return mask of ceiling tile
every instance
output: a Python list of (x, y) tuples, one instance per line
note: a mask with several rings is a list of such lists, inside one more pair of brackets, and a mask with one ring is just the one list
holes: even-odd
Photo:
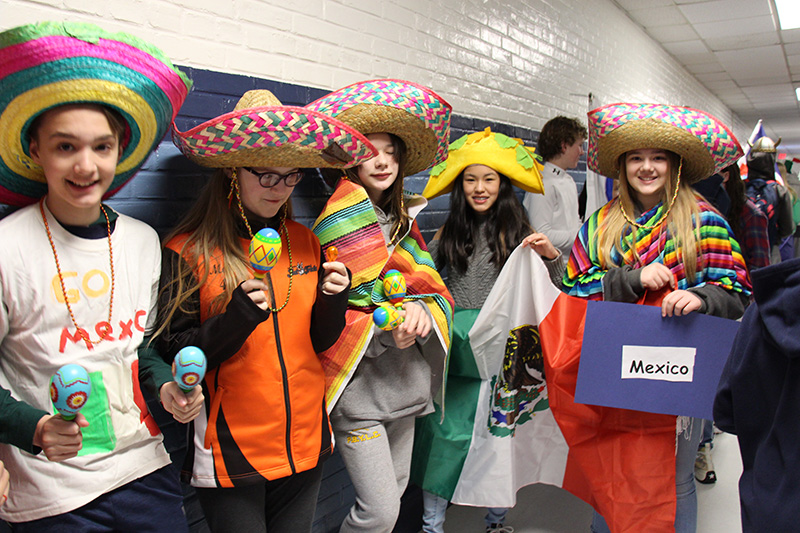
[(762, 33), (776, 32), (773, 20), (769, 14), (764, 16), (753, 16), (746, 18), (719, 20), (712, 22), (694, 24), (695, 30), (701, 38), (708, 39), (719, 37), (734, 37), (738, 36)]
[(680, 10), (674, 5), (660, 7), (653, 7), (642, 9), (638, 8), (627, 11), (634, 20), (646, 28), (653, 26), (672, 25), (679, 25), (687, 22)]
[(698, 80), (704, 83), (706, 82), (727, 81), (732, 81), (730, 75), (726, 72), (702, 72), (694, 75)]
[(727, 79), (729, 80), (724, 80), (704, 82), (703, 83), (708, 89), (715, 93), (720, 90), (730, 88), (737, 88), (738, 86), (733, 80)]
[(789, 30), (784, 30), (780, 32), (781, 37), (784, 43), (800, 43), (800, 28)]
[(690, 25), (686, 24), (678, 24), (680, 25), (658, 26), (654, 26), (647, 28), (647, 32), (660, 43), (683, 41), (698, 40), (698, 35)]
[(742, 87), (742, 92), (752, 99), (765, 98), (772, 96), (779, 97), (785, 94), (789, 94), (794, 95), (794, 91), (789, 83), (785, 84), (762, 85), (757, 87)]
[(760, 15), (765, 15), (769, 16), (771, 12), (768, 0), (717, 0), (687, 4), (683, 4), (678, 7), (689, 22), (693, 24), (699, 24), (707, 22), (713, 22), (721, 20), (745, 19)]
[(788, 73), (781, 46), (768, 46), (743, 50), (718, 52), (714, 54), (721, 64), (732, 76), (734, 80), (749, 79), (764, 77), (784, 75), (788, 77)]
[(714, 56), (714, 61), (703, 63), (698, 63), (686, 65), (687, 70), (691, 73), (696, 75), (702, 73), (707, 73), (726, 72)]
[(669, 6), (673, 5), (673, 0), (615, 0), (618, 5), (627, 11), (648, 7)]
[(763, 32), (755, 34), (723, 37), (713, 37), (704, 39), (710, 51), (738, 50), (741, 49), (781, 44), (777, 32)]

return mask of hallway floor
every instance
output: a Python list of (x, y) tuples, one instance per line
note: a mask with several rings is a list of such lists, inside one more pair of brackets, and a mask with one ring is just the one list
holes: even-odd
[[(588, 532), (592, 514), (591, 507), (562, 489), (546, 485), (533, 485), (524, 488), (518, 493), (517, 506), (508, 513), (506, 525), (514, 528), (515, 533), (565, 533)], [(717, 484), (705, 485), (697, 483), (699, 512), (697, 533), (741, 533), (738, 493), (738, 482), (742, 469), (737, 440), (735, 436), (723, 433), (715, 436), (713, 458), (718, 479)], [(486, 512), (479, 508), (466, 507), (453, 505), (448, 509), (445, 527), (446, 533), (480, 533), (484, 531), (483, 517)]]

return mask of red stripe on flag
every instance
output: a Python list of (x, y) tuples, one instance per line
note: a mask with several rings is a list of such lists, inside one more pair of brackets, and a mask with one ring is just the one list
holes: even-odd
[(563, 487), (595, 508), (605, 518), (612, 532), (673, 531), (676, 501), (675, 478), (675, 417), (574, 403), (586, 311), (586, 301), (560, 294), (545, 320), (539, 325), (551, 409), (570, 448), (567, 463)]

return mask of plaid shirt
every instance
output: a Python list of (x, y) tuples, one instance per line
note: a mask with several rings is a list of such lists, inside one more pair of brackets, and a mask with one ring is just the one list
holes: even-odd
[(766, 215), (748, 198), (743, 206), (740, 218), (740, 234), (744, 242), (740, 243), (742, 248), (742, 254), (749, 270), (752, 270), (770, 265), (770, 247), (768, 235), (768, 220)]

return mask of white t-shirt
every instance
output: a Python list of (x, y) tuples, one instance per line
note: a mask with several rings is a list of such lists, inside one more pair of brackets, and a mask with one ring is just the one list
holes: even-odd
[[(0, 517), (11, 522), (28, 521), (71, 511), (114, 489), (157, 470), (169, 463), (159, 430), (148, 413), (139, 392), (137, 350), (145, 334), (154, 326), (161, 257), (158, 237), (152, 227), (120, 214), (112, 235), (115, 286), (109, 337), (94, 346), (87, 345), (77, 332), (67, 311), (54, 259), (37, 202), (0, 221), (3, 248), (0, 263), (0, 384), (16, 399), (52, 413), (48, 381), (58, 368), (67, 363), (81, 364), (90, 374), (93, 389), (83, 412), (91, 426), (83, 429), (83, 448), (77, 457), (58, 463), (49, 461), (43, 453), (34, 456), (10, 444), (0, 444), (0, 457), (11, 474), (10, 500), (0, 510)], [(77, 323), (94, 340), (107, 328), (111, 283), (108, 239), (83, 239), (66, 231), (46, 209), (66, 291)]]

